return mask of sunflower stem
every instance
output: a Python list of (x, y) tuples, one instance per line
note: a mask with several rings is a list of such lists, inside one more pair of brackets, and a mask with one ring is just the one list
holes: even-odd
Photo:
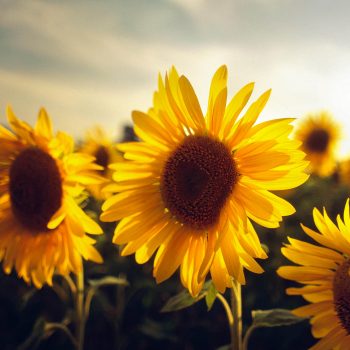
[(220, 294), (220, 293), (216, 293), (216, 298), (220, 301), (224, 308), (226, 313), (229, 325), (230, 335), (231, 342), (233, 342), (234, 334), (233, 327), (234, 329), (234, 320), (232, 312), (229, 304), (225, 298), (225, 297)]
[(235, 280), (232, 281), (231, 298), (231, 307), (233, 318), (233, 323), (231, 327), (232, 329), (230, 333), (231, 335), (231, 350), (242, 350), (242, 309), (241, 290), (241, 286), (239, 282)]
[(77, 349), (79, 350), (83, 350), (84, 346), (85, 323), (84, 297), (84, 273), (83, 266), (81, 270), (77, 275), (77, 280), (76, 299), (76, 329)]
[(242, 350), (248, 350), (248, 342), (252, 333), (256, 328), (257, 327), (251, 326), (250, 326), (246, 332), (244, 336), (243, 342), (243, 346)]
[(48, 323), (45, 327), (45, 332), (47, 332), (48, 333), (56, 330), (60, 330), (65, 334), (75, 347), (79, 346), (78, 345), (75, 338), (74, 337), (68, 328), (64, 324), (60, 323)]
[(75, 295), (77, 292), (77, 288), (73, 280), (70, 276), (71, 275), (63, 275), (63, 277), (67, 283), (67, 284), (69, 287), (72, 294), (73, 295)]

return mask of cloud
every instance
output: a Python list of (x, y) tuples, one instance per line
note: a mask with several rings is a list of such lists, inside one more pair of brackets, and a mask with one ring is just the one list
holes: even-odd
[(88, 128), (95, 124), (99, 124), (107, 130), (114, 130), (113, 134), (118, 136), (118, 130), (125, 124), (130, 122), (128, 106), (138, 99), (139, 95), (143, 93), (142, 89), (127, 89), (122, 92), (112, 86), (81, 85), (79, 82), (75, 84), (64, 79), (60, 80), (51, 81), (45, 77), (44, 78), (21, 72), (13, 72), (0, 70), (0, 105), (3, 113), (6, 105), (11, 104), (17, 114), (30, 123), (34, 123), (37, 116), (37, 112), (41, 106), (45, 107), (53, 118), (56, 129), (64, 130), (78, 137), (82, 136)]
[(105, 127), (130, 122), (130, 112), (134, 109), (147, 110), (152, 101), (152, 94), (156, 87), (158, 71), (163, 73), (173, 64), (192, 81), (204, 108), (212, 75), (216, 68), (224, 63), (229, 66), (229, 90), (231, 94), (248, 81), (256, 81), (256, 95), (271, 87), (273, 93), (262, 117), (300, 116), (310, 111), (327, 108), (337, 116), (347, 117), (347, 102), (350, 98), (350, 70), (348, 66), (350, 51), (348, 40), (350, 33), (347, 16), (350, 5), (344, 0), (339, 1), (336, 6), (325, 0), (311, 0), (306, 3), (300, 0), (196, 0), (190, 1), (178, 0), (81, 1), (8, 1), (3, 2), (0, 14), (1, 53), (0, 60), (0, 106), (4, 111), (4, 104), (11, 103), (20, 114), (34, 116), (40, 105), (46, 105), (53, 116), (57, 116), (59, 126), (76, 135), (81, 135), (86, 127), (100, 121)]
[(347, 15), (350, 9), (350, 3), (346, 0), (340, 0), (335, 4), (326, 0), (310, 0), (306, 2), (302, 0), (215, 0), (197, 0), (193, 1), (177, 0), (171, 0), (188, 12), (199, 30), (205, 35), (218, 41), (231, 41), (250, 44), (263, 40), (272, 45), (278, 44), (288, 44), (292, 42), (303, 44), (307, 42), (312, 45), (313, 42), (340, 42), (345, 43), (350, 31)]

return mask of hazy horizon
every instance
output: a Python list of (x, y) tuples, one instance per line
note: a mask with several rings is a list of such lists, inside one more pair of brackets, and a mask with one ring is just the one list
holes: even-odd
[[(350, 98), (350, 48), (348, 42), (350, 27), (347, 16), (350, 6), (347, 1), (330, 2), (323, 0), (300, 1), (282, 0), (198, 0), (86, 1), (2, 0), (0, 16), (0, 96), (1, 122), (5, 122), (5, 107), (10, 103), (17, 115), (33, 124), (40, 106), (45, 107), (54, 121), (55, 129), (64, 130), (80, 138), (89, 127), (98, 124), (116, 134), (122, 125), (131, 123), (131, 111), (136, 109), (145, 111), (151, 106), (153, 93), (157, 86), (158, 73), (162, 74), (173, 65), (192, 82), (205, 110), (211, 76), (220, 65), (226, 64), (229, 72), (229, 98), (243, 85), (252, 81), (257, 82), (253, 98), (272, 87), (271, 97), (260, 119), (283, 117), (300, 117), (308, 113), (326, 109), (343, 125), (345, 136), (350, 130), (350, 120), (347, 103)], [(348, 153), (344, 147), (342, 153)]]

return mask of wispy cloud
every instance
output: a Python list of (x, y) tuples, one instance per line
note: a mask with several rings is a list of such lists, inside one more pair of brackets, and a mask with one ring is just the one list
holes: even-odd
[(33, 118), (39, 106), (46, 105), (60, 127), (76, 135), (81, 135), (86, 127), (97, 122), (107, 127), (114, 126), (130, 121), (130, 112), (134, 109), (146, 110), (150, 106), (158, 72), (163, 72), (174, 64), (180, 72), (187, 74), (195, 86), (204, 107), (211, 76), (215, 69), (223, 63), (228, 64), (230, 75), (230, 88), (232, 92), (249, 81), (257, 81), (257, 94), (271, 87), (274, 93), (262, 117), (300, 116), (310, 111), (325, 108), (330, 110), (338, 117), (348, 117), (347, 102), (350, 98), (350, 69), (348, 65), (350, 54), (348, 39), (350, 32), (347, 16), (350, 5), (344, 0), (339, 1), (336, 6), (325, 0), (311, 0), (307, 2), (299, 0), (215, 0), (175, 0), (83, 1), (46, 1), (4, 0), (0, 14), (0, 106), (3, 111), (5, 104), (11, 103), (19, 114)]
[[(84, 85), (63, 80), (50, 81), (47, 77), (42, 78), (34, 75), (24, 73), (12, 72), (0, 70), (0, 105), (4, 106), (8, 104), (12, 104), (15, 111), (26, 120), (33, 123), (36, 118), (38, 109), (42, 106), (46, 107), (49, 113), (54, 119), (56, 128), (62, 130), (66, 130), (76, 136), (80, 136), (84, 134), (85, 130), (95, 124), (99, 124), (109, 130), (114, 129), (113, 134), (117, 135), (122, 125), (128, 121), (130, 111), (124, 107), (130, 105), (134, 102), (143, 91), (142, 89), (128, 89), (121, 91), (112, 86)], [(20, 103), (13, 103), (16, 101)]]

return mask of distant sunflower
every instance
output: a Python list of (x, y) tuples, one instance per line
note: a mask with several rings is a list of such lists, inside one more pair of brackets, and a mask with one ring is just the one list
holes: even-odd
[(350, 159), (345, 159), (341, 161), (340, 160), (337, 173), (339, 177), (339, 181), (342, 183), (347, 185), (350, 186)]
[(40, 110), (37, 123), (34, 128), (17, 118), (8, 107), (7, 116), (12, 132), (0, 126), (0, 257), (5, 272), (9, 273), (14, 269), (27, 283), (31, 282), (39, 289), (44, 283), (52, 284), (53, 273), (66, 275), (71, 272), (78, 273), (82, 267), (82, 258), (100, 263), (102, 259), (99, 253), (92, 245), (95, 241), (84, 233), (101, 234), (101, 227), (85, 214), (76, 201), (81, 200), (85, 185), (101, 183), (101, 177), (90, 174), (92, 170), (100, 168), (94, 163), (94, 157), (73, 152), (73, 141), (68, 135), (59, 132), (54, 137), (51, 122), (45, 110)]
[[(109, 164), (124, 160), (120, 153), (117, 149), (112, 139), (105, 133), (103, 129), (99, 127), (96, 127), (88, 132), (84, 141), (80, 149), (80, 152), (91, 155), (95, 157), (95, 163), (101, 166), (101, 170), (95, 170), (99, 175), (104, 177), (107, 181), (111, 182), (114, 171), (108, 168)], [(89, 185), (87, 188), (89, 190), (93, 197), (100, 200), (105, 199), (109, 196), (110, 191), (102, 191), (106, 185), (106, 181), (102, 183), (93, 185)]]
[(253, 91), (253, 83), (242, 88), (226, 107), (227, 89), (227, 67), (221, 66), (212, 79), (206, 118), (203, 114), (193, 88), (185, 76), (179, 77), (174, 67), (163, 81), (160, 76), (158, 90), (154, 96), (154, 107), (147, 113), (133, 112), (136, 134), (143, 142), (133, 142), (119, 145), (119, 149), (125, 153), (124, 157), (130, 161), (116, 164), (114, 177), (117, 194), (106, 201), (103, 206), (102, 221), (121, 221), (116, 228), (113, 241), (117, 244), (127, 244), (121, 255), (135, 254), (137, 263), (146, 263), (156, 251), (153, 273), (157, 282), (165, 281), (180, 267), (181, 281), (193, 296), (198, 294), (209, 270), (217, 289), (221, 292), (232, 285), (232, 277), (241, 283), (245, 283), (243, 267), (257, 273), (264, 271), (253, 258), (267, 258), (250, 220), (251, 219), (266, 227), (277, 227), (283, 216), (293, 214), (294, 207), (268, 190), (280, 190), (295, 187), (305, 182), (308, 176), (303, 172), (308, 163), (303, 160), (305, 154), (298, 149), (299, 142), (287, 138), (292, 129), (290, 124), (293, 119), (284, 119), (269, 121), (253, 126), (269, 97), (270, 91), (265, 92), (247, 110), (242, 118), (237, 119)]
[(311, 304), (292, 310), (295, 314), (304, 317), (311, 317), (312, 334), (316, 338), (323, 338), (310, 349), (315, 350), (325, 350), (332, 349), (345, 350), (350, 349), (350, 277), (349, 273), (350, 265), (350, 228), (349, 201), (347, 199), (342, 220), (338, 214), (337, 221), (338, 227), (332, 222), (324, 209), (323, 215), (315, 208), (313, 212), (314, 221), (319, 232), (314, 231), (302, 225), (304, 232), (322, 246), (316, 245), (289, 238), (289, 244), (282, 248), (282, 253), (291, 261), (302, 266), (283, 266), (278, 269), (278, 273), (281, 277), (304, 284), (302, 288), (287, 288), (287, 295), (300, 295)]
[(305, 118), (301, 119), (295, 133), (295, 139), (302, 141), (302, 148), (308, 157), (306, 157), (310, 162), (310, 172), (322, 176), (327, 176), (331, 175), (335, 168), (336, 164), (336, 157), (335, 153), (337, 145), (340, 139), (340, 132), (339, 127), (329, 113), (323, 111), (316, 114), (308, 114)]

